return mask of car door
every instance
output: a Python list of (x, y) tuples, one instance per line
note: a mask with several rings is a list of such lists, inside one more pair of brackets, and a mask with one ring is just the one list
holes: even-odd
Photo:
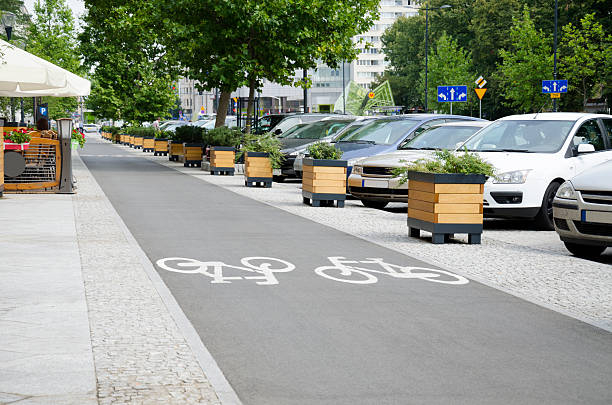
[(591, 167), (606, 161), (612, 159), (612, 150), (608, 147), (609, 143), (607, 138), (608, 133), (604, 139), (604, 135), (597, 119), (589, 119), (581, 124), (581, 126), (577, 129), (573, 135), (572, 143), (575, 149), (580, 144), (591, 144), (595, 148), (595, 152), (585, 153), (580, 154), (571, 158), (573, 162), (574, 174), (576, 175)]
[(601, 121), (603, 133), (604, 133), (604, 137), (607, 141), (607, 145), (608, 149), (612, 149), (612, 118), (602, 118)]

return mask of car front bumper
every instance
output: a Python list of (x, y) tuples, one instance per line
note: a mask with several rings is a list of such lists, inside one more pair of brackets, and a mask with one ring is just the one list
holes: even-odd
[(563, 241), (579, 244), (606, 246), (612, 246), (612, 196), (607, 200), (601, 200), (601, 203), (593, 203), (586, 192), (578, 192), (577, 200), (569, 200), (557, 198), (553, 201), (553, 216), (555, 229)]
[(400, 184), (399, 178), (381, 177), (369, 177), (355, 174), (351, 174), (348, 179), (348, 186), (350, 194), (359, 199), (393, 202), (408, 202), (408, 183)]
[(525, 183), (521, 184), (498, 184), (494, 183), (490, 180), (485, 183), (483, 201), (484, 214), (486, 217), (507, 218), (534, 218), (538, 213), (542, 204), (544, 194), (548, 185), (544, 180), (529, 180)]

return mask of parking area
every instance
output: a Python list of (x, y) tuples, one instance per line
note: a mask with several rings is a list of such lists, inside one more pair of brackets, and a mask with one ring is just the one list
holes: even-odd
[(532, 222), (489, 219), (485, 221), (482, 245), (467, 245), (467, 235), (458, 235), (449, 243), (442, 245), (432, 245), (426, 232), (421, 239), (409, 238), (406, 220), (406, 204), (395, 203), (382, 210), (366, 208), (357, 200), (347, 200), (345, 209), (329, 207), (315, 208), (302, 204), (301, 183), (297, 180), (275, 183), (271, 189), (245, 188), (243, 175), (229, 176), (211, 176), (209, 172), (196, 168), (184, 168), (182, 164), (171, 162), (165, 157), (154, 157), (132, 149), (122, 149), (231, 191), (347, 233), (412, 256), (447, 269), (451, 268), (456, 272), (487, 285), (611, 331), (612, 328), (612, 249), (608, 249), (599, 261), (586, 260), (574, 257), (566, 250), (555, 232), (535, 231)]

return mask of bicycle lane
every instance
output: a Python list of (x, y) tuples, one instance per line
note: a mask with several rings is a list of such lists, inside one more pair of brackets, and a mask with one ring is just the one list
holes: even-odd
[[(479, 284), (442, 284), (420, 279), (397, 278), (370, 272), (377, 282), (369, 284), (354, 284), (323, 277), (314, 270), (332, 264), (329, 258), (340, 256), (355, 262), (379, 257), (391, 265), (433, 267), (426, 263), (266, 205), (129, 154), (112, 145), (92, 143), (83, 151), (85, 162), (151, 261), (176, 257), (243, 267), (262, 265), (263, 261), (240, 262), (245, 257), (265, 257), (283, 260), (295, 266), (293, 271), (272, 274), (279, 284), (262, 285), (263, 280), (245, 279), (262, 274), (224, 267), (223, 277), (242, 277), (217, 284), (211, 276), (179, 273), (156, 268), (245, 405), (252, 404), (525, 403), (611, 403), (610, 377), (612, 370), (612, 339), (609, 333)], [(198, 266), (179, 267), (177, 261), (166, 261), (169, 267), (193, 272)], [(380, 265), (361, 263), (358, 267), (382, 270)], [(318, 272), (343, 279), (341, 273), (324, 272)]]

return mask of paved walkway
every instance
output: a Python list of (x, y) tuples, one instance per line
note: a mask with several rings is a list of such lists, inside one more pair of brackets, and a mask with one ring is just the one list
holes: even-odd
[(0, 201), (0, 223), (4, 231), (0, 235), (2, 258), (0, 262), (0, 404), (52, 404), (62, 405), (115, 404), (219, 404), (240, 404), (233, 391), (167, 290), (80, 159), (74, 158), (74, 174), (78, 181), (78, 193), (74, 195), (21, 195), (7, 194)]
[[(169, 169), (143, 158), (146, 154), (107, 144), (91, 143), (85, 151), (84, 160), (148, 256), (156, 263), (158, 272), (246, 404), (327, 404), (468, 403), (551, 403), (607, 403), (611, 400), (607, 377), (612, 369), (609, 333), (483, 285), (437, 271), (433, 265), (419, 261), (419, 250), (404, 254), (344, 233)], [(338, 255), (363, 269), (332, 265)], [(319, 215), (348, 215), (349, 210), (326, 209)], [(420, 266), (428, 269), (405, 269), (393, 274), (397, 266)]]

